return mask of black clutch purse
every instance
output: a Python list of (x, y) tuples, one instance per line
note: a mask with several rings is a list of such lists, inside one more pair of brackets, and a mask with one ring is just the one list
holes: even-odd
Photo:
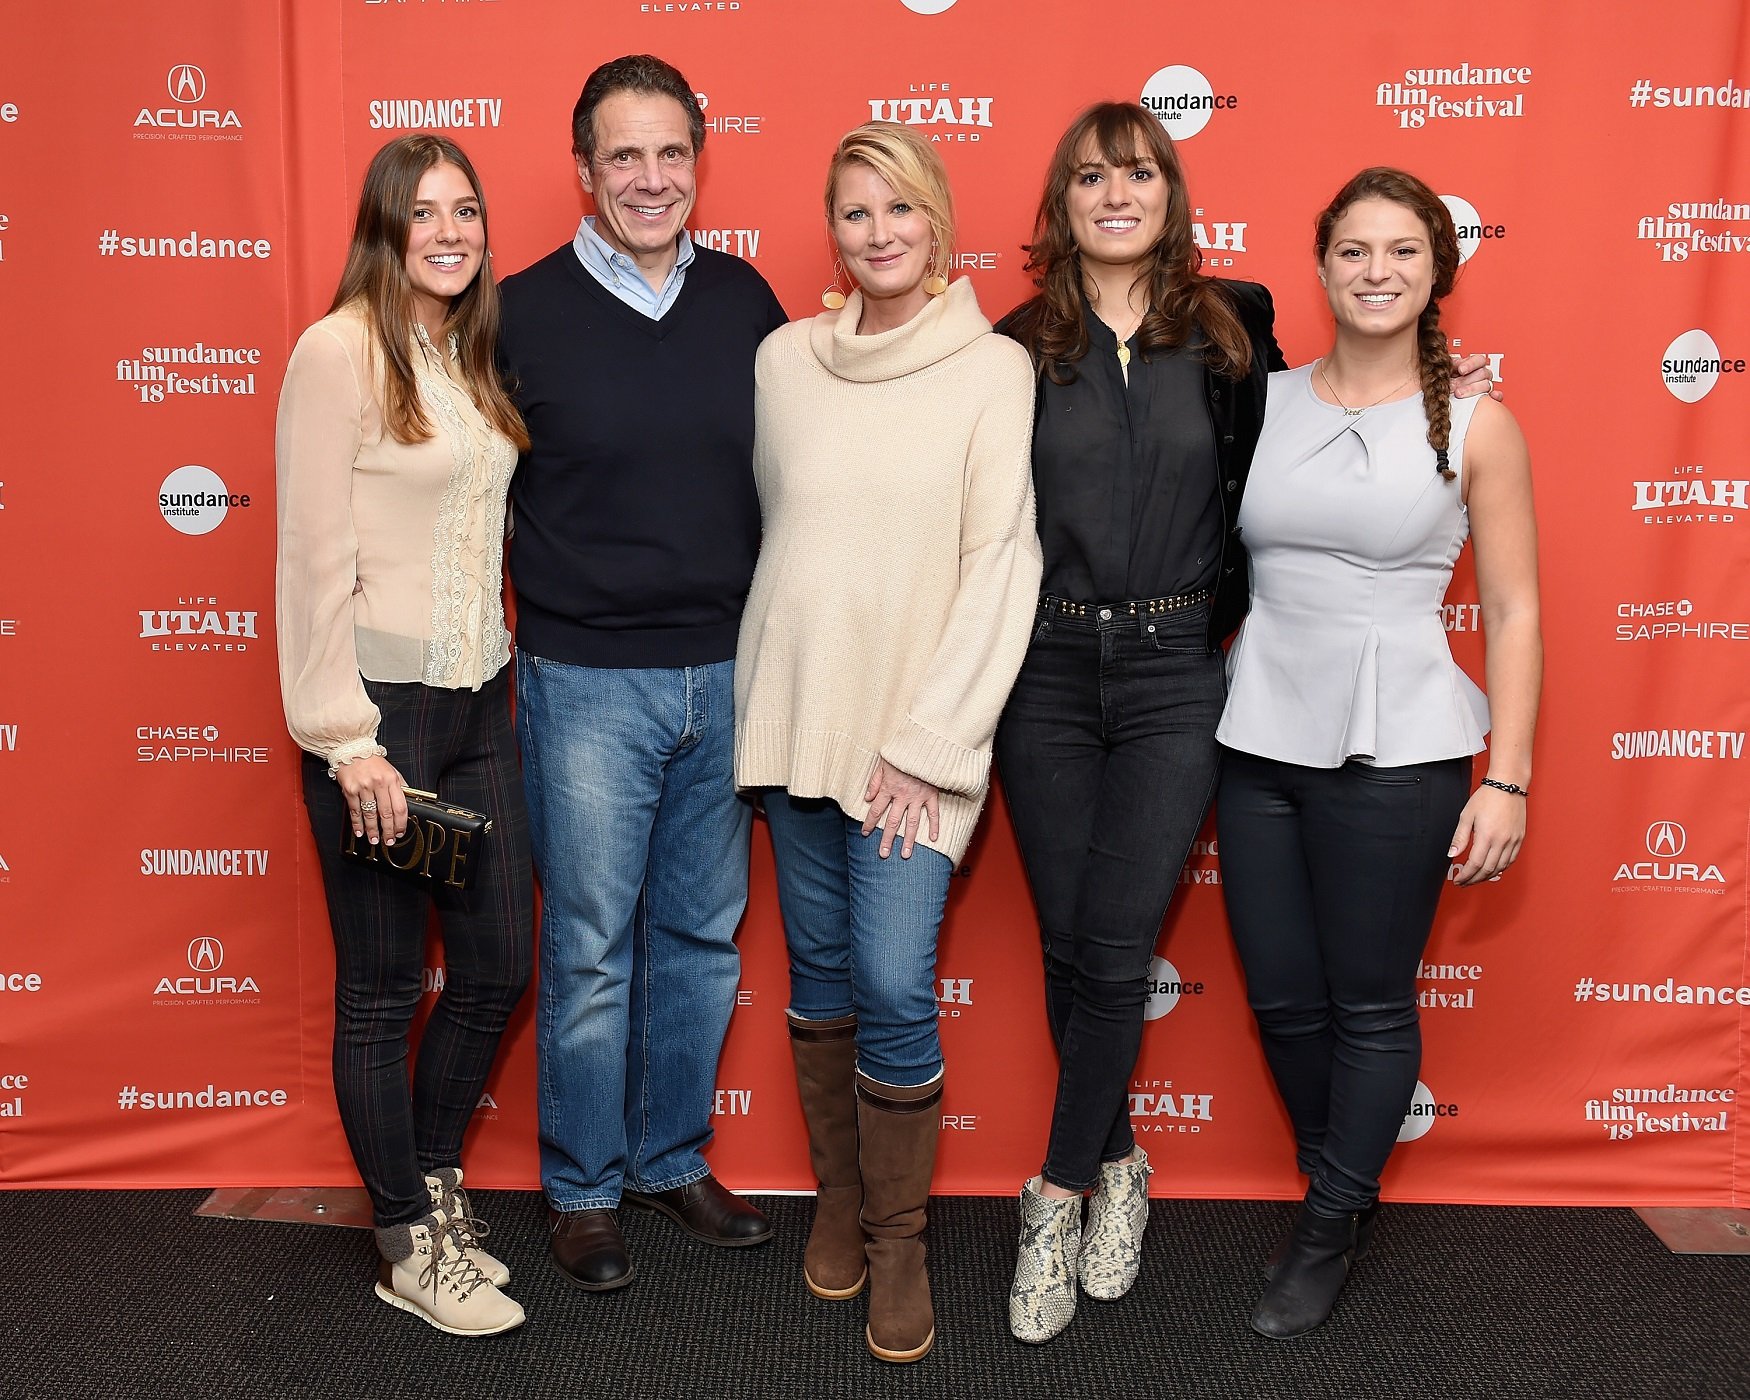
[(354, 833), (349, 814), (343, 815), (341, 853), (344, 858), (419, 883), (434, 895), (465, 896), (472, 886), (479, 862), (478, 840), (492, 829), (493, 821), (482, 813), (440, 800), (435, 793), (405, 788), (408, 817), (405, 835), (393, 845), (372, 843)]

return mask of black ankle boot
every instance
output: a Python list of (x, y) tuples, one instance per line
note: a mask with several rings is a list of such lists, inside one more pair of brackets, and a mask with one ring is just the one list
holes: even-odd
[(1284, 1340), (1308, 1332), (1326, 1321), (1343, 1286), (1356, 1249), (1357, 1215), (1334, 1217), (1321, 1216), (1302, 1205), (1285, 1256), (1253, 1312), (1250, 1326), (1262, 1335)]
[[(1356, 1214), (1357, 1223), (1354, 1262), (1359, 1262), (1369, 1251), (1377, 1226), (1381, 1202), (1377, 1201)], [(1265, 1280), (1272, 1279), (1287, 1253), (1293, 1234), (1292, 1229), (1277, 1242), (1261, 1268)]]

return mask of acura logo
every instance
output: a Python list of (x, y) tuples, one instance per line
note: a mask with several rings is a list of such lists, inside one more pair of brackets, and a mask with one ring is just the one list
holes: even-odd
[(170, 68), (167, 87), (172, 100), (184, 103), (197, 103), (204, 97), (206, 82), (203, 70), (197, 66), (189, 64), (180, 64)]
[(1671, 821), (1656, 821), (1648, 827), (1645, 840), (1648, 852), (1657, 857), (1674, 858), (1682, 853), (1686, 846), (1686, 831), (1682, 825)]
[(199, 972), (215, 972), (222, 966), (224, 955), (222, 943), (218, 939), (211, 937), (198, 937), (190, 941), (187, 953), (187, 961), (192, 970)]

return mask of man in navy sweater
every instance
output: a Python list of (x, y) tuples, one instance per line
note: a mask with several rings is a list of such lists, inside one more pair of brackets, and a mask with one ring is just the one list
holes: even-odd
[(555, 1264), (580, 1288), (605, 1291), (631, 1282), (634, 1270), (614, 1213), (624, 1195), (714, 1245), (751, 1246), (771, 1238), (767, 1218), (717, 1183), (705, 1162), (719, 1056), (740, 973), (733, 937), (746, 902), (750, 808), (733, 791), (733, 655), (761, 529), (752, 471), (755, 350), (787, 318), (765, 280), (742, 260), (694, 245), (685, 231), (705, 129), (698, 101), (679, 71), (642, 54), (607, 62), (588, 77), (572, 117), (577, 172), (597, 211), (568, 243), (503, 284), (502, 358), (533, 442), (515, 473), (511, 575), (517, 602), (518, 727), (534, 852), (543, 892), (538, 1015), (540, 1154)]

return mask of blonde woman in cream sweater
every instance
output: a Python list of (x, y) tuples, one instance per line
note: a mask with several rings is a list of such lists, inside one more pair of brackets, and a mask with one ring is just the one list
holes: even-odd
[(935, 1340), (922, 1238), (943, 1088), (934, 986), (937, 935), (951, 874), (968, 844), (987, 793), (993, 731), (1025, 649), (1041, 572), (1029, 466), (1033, 374), (1024, 350), (992, 332), (967, 282), (944, 279), (953, 242), (952, 199), (938, 154), (905, 126), (871, 122), (843, 138), (829, 167), (825, 209), (842, 267), (858, 289), (824, 295), (829, 313), (779, 329), (763, 343), (757, 363), (755, 467), (765, 534), (737, 648), (736, 784), (760, 794), (770, 824), (791, 967), (790, 1033), (819, 1195), (805, 1260), (806, 1285), (820, 1298), (850, 1298), (870, 1286), (867, 1346), (880, 1360), (917, 1361)]

